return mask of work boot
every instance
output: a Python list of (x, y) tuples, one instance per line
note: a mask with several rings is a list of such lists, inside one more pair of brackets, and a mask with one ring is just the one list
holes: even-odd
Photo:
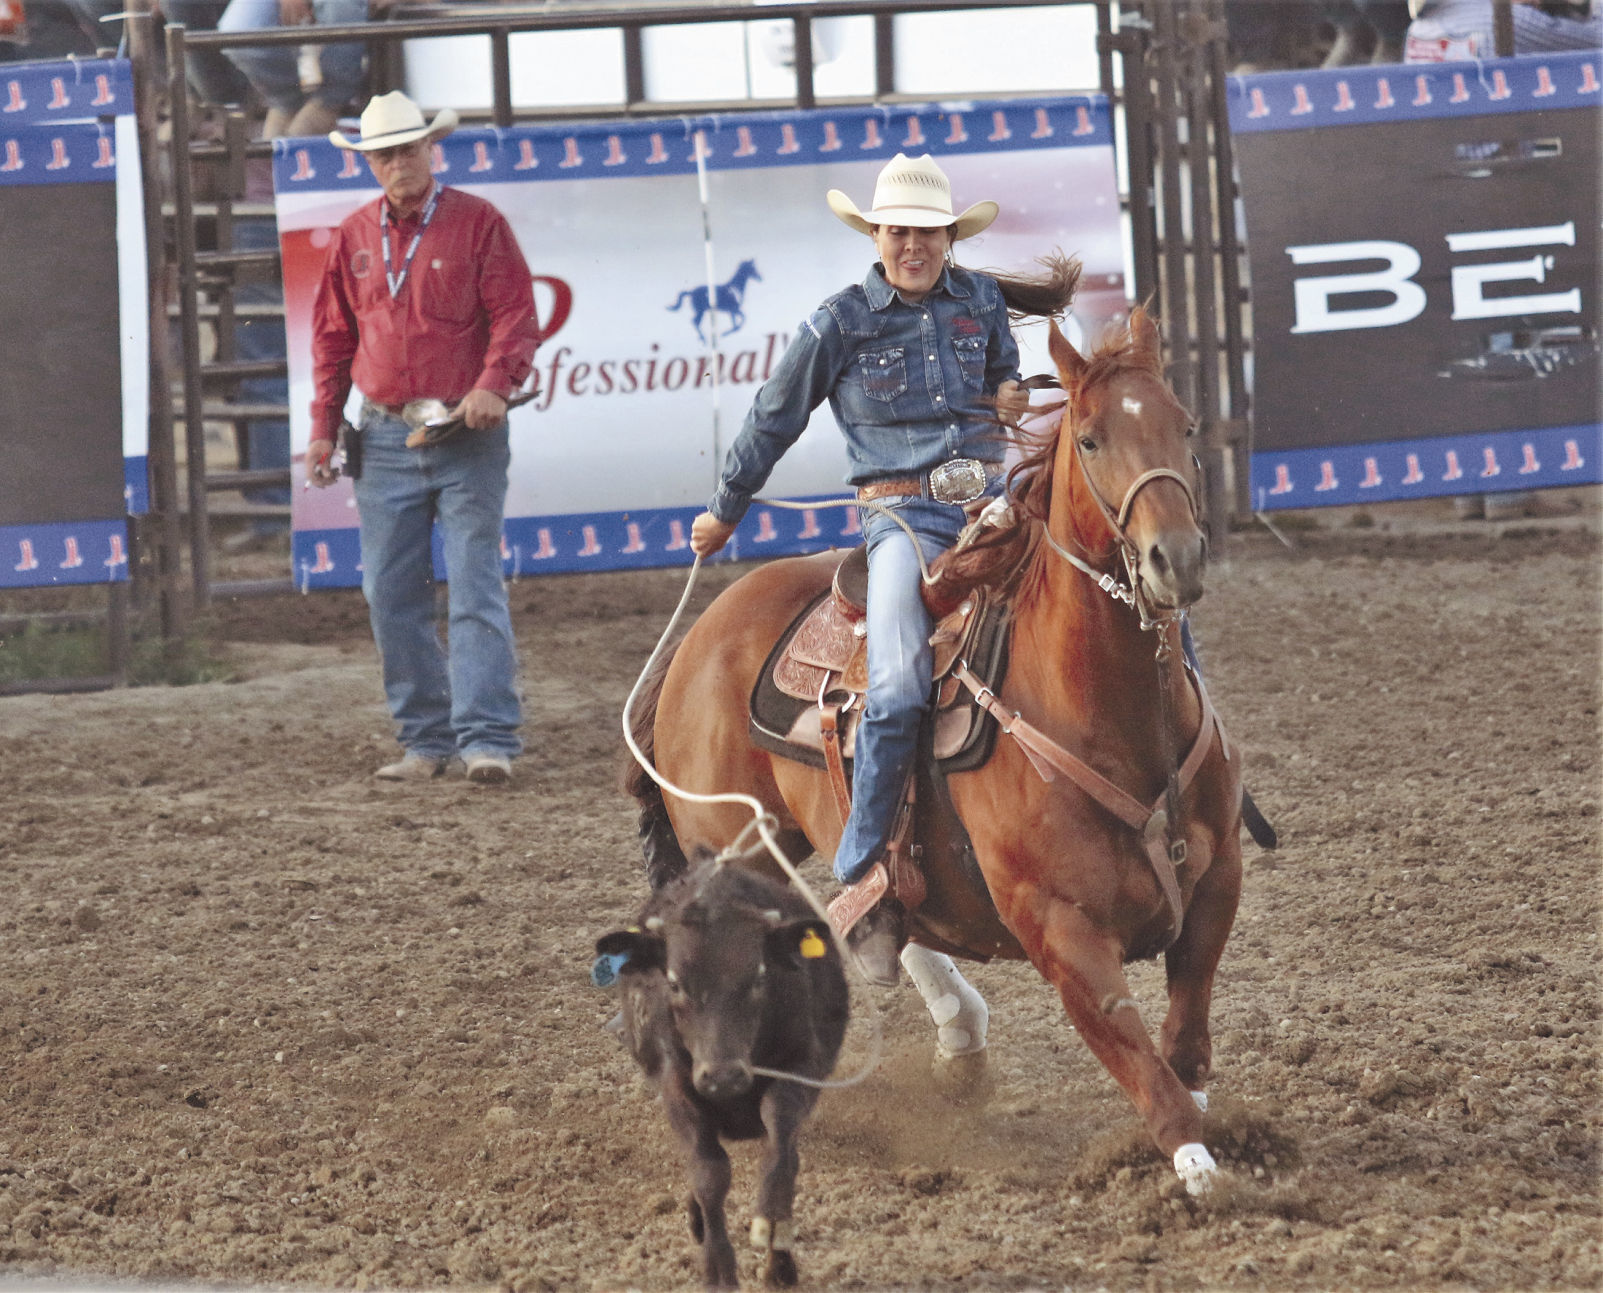
[(380, 767), (374, 774), (376, 779), (395, 782), (420, 782), (432, 780), (443, 775), (450, 761), (448, 757), (432, 756), (409, 750), (397, 761)]
[(847, 947), (864, 977), (875, 986), (890, 987), (898, 982), (900, 952), (905, 942), (905, 920), (901, 903), (893, 898), (885, 898), (861, 917), (844, 935)]

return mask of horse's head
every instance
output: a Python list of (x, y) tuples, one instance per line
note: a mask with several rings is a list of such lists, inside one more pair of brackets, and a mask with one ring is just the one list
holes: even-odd
[(1068, 510), (1073, 538), (1094, 552), (1118, 543), (1139, 598), (1153, 609), (1182, 609), (1202, 597), (1207, 541), (1199, 524), (1196, 464), (1187, 442), (1194, 422), (1164, 379), (1159, 334), (1150, 316), (1139, 305), (1132, 310), (1127, 335), (1119, 335), (1085, 358), (1052, 323), (1048, 345), (1068, 397), (1053, 465), (1053, 479), (1071, 486), (1054, 492)]

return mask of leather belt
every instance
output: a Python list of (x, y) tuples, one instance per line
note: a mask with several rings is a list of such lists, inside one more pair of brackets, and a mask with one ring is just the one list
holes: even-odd
[(857, 499), (862, 502), (897, 496), (918, 496), (949, 504), (962, 505), (980, 498), (997, 467), (976, 459), (960, 458), (941, 464), (924, 475), (890, 478), (869, 482), (857, 488)]

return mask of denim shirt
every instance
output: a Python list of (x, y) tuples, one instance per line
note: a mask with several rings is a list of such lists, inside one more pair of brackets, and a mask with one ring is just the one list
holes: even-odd
[(990, 400), (1004, 381), (1019, 379), (1019, 355), (998, 284), (985, 274), (948, 266), (931, 292), (917, 305), (904, 301), (875, 264), (863, 282), (829, 297), (802, 325), (771, 378), (760, 388), (741, 431), (727, 452), (721, 482), (707, 509), (726, 525), (738, 522), (780, 458), (801, 435), (815, 409), (826, 399), (847, 442), (848, 484), (920, 474), (953, 457), (971, 457), (1000, 464), (1005, 449)]

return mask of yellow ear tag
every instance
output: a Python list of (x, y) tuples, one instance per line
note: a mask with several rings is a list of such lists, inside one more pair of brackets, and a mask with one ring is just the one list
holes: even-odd
[(824, 957), (827, 949), (825, 944), (816, 931), (809, 929), (803, 936), (799, 945), (800, 956), (807, 959), (816, 959)]

